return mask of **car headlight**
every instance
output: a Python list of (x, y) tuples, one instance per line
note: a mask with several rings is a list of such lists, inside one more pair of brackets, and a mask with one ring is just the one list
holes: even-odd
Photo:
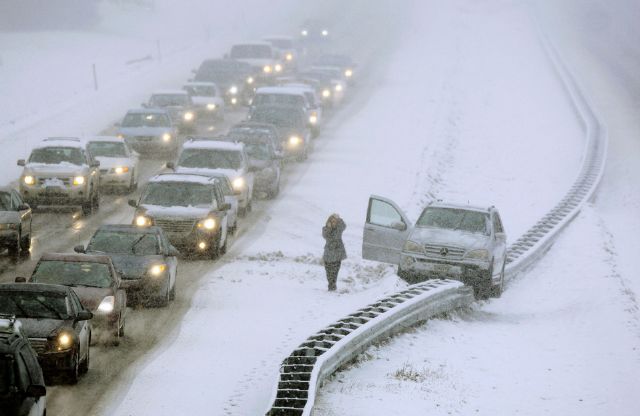
[(216, 220), (213, 218), (208, 218), (201, 220), (198, 224), (198, 228), (203, 228), (207, 230), (211, 230), (215, 229), (216, 225)]
[(31, 185), (35, 184), (35, 180), (34, 176), (28, 175), (26, 175), (23, 180), (26, 185)]
[(249, 76), (246, 80), (246, 82), (249, 84), (253, 84), (254, 82), (254, 78), (250, 76), (250, 78)]
[(146, 227), (151, 225), (152, 223), (151, 219), (148, 217), (144, 215), (138, 215), (135, 219), (135, 224), (140, 227)]
[(324, 89), (322, 92), (322, 96), (323, 98), (327, 98), (330, 97), (331, 93), (332, 92), (328, 89)]
[(160, 276), (166, 269), (166, 265), (164, 264), (157, 264), (152, 266), (151, 266), (149, 270), (149, 274), (156, 277)]
[(229, 93), (232, 95), (236, 95), (238, 92), (238, 87), (234, 85), (229, 88)]
[(326, 30), (322, 30), (321, 35), (324, 37), (328, 36), (329, 33), (328, 30), (324, 29)]
[(238, 98), (234, 97), (232, 99), (231, 97), (231, 102), (233, 105), (237, 104), (237, 99)]
[(245, 179), (242, 177), (237, 177), (239, 178), (235, 178), (232, 182), (232, 187), (237, 191), (243, 190), (246, 184)]
[(484, 249), (478, 249), (476, 250), (472, 250), (466, 253), (465, 258), (471, 259), (482, 260), (486, 260), (489, 258), (489, 254), (488, 250)]
[(119, 175), (125, 173), (126, 173), (129, 171), (129, 167), (127, 166), (119, 166), (114, 168), (114, 172)]
[(309, 122), (312, 124), (316, 124), (318, 120), (316, 115), (311, 115), (309, 118)]
[(408, 252), (410, 252), (423, 253), (423, 246), (413, 241), (409, 240), (407, 240), (404, 245), (403, 250), (403, 251)]
[(213, 103), (208, 103), (206, 106), (207, 109), (211, 111), (215, 110), (216, 109), (216, 105)]
[(343, 86), (341, 84), (337, 84), (336, 86), (335, 84), (335, 88), (334, 86), (336, 92), (339, 92), (343, 90)]
[(297, 146), (301, 144), (302, 141), (300, 137), (295, 135), (291, 135), (293, 136), (290, 136), (288, 141), (289, 145), (293, 146)]
[(170, 141), (172, 137), (170, 133), (164, 133), (162, 136), (162, 140), (165, 142), (169, 142)]
[(348, 78), (352, 77), (353, 74), (353, 70), (351, 69), (346, 69), (344, 75)]
[(58, 351), (70, 349), (73, 345), (74, 338), (71, 332), (63, 331), (57, 335), (55, 339)]
[(274, 67), (275, 72), (281, 72), (283, 68), (281, 64), (276, 64)]
[(114, 309), (115, 304), (115, 300), (114, 296), (106, 296), (101, 302), (98, 307), (96, 311), (103, 313), (109, 313), (113, 311)]
[(192, 121), (194, 118), (194, 113), (190, 111), (184, 113), (183, 117), (185, 121)]
[(124, 135), (120, 133), (118, 135), (117, 133), (117, 138), (122, 139), (124, 139)]
[(304, 30), (301, 30), (301, 35), (304, 37), (308, 36), (308, 31), (306, 29), (302, 29)]
[(83, 176), (75, 176), (73, 179), (73, 185), (84, 185), (86, 180), (87, 179)]
[(273, 70), (273, 69), (270, 65), (265, 65), (263, 68), (263, 72), (268, 74), (269, 72), (270, 74)]
[(288, 53), (285, 55), (285, 59), (288, 61), (292, 61), (293, 59), (293, 55), (292, 53)]

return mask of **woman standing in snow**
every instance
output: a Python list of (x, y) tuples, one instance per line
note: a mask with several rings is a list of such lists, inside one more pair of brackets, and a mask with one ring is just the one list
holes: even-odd
[(323, 257), (328, 283), (328, 291), (335, 291), (337, 278), (341, 265), (341, 261), (347, 258), (346, 251), (342, 239), (342, 234), (346, 228), (346, 224), (339, 215), (335, 213), (329, 216), (325, 225), (322, 230), (322, 237), (326, 240)]

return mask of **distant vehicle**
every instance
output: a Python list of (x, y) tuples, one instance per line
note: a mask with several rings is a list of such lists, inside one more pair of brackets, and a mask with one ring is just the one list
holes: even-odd
[(29, 283), (0, 284), (0, 313), (14, 316), (20, 321), (31, 346), (38, 355), (38, 361), (45, 375), (53, 377), (63, 374), (74, 385), (80, 376), (88, 371), (90, 356), (91, 324), (92, 313), (82, 306), (79, 298), (70, 287), (58, 285)]
[(269, 42), (258, 41), (254, 42), (241, 43), (233, 45), (228, 55), (229, 58), (237, 61), (244, 62), (251, 65), (257, 76), (263, 79), (272, 77), (277, 74), (282, 73), (284, 67), (277, 53)]
[(283, 142), (284, 158), (300, 161), (306, 160), (311, 147), (311, 133), (309, 125), (307, 113), (302, 109), (298, 107), (294, 107), (278, 105), (268, 105), (266, 106), (257, 106), (251, 109), (247, 119), (253, 122), (269, 123), (278, 127), (281, 141)]
[(15, 258), (22, 256), (29, 256), (31, 244), (32, 226), (32, 211), (28, 204), (24, 203), (20, 194), (11, 187), (0, 187), (0, 250), (6, 247), (10, 257)]
[(300, 29), (300, 39), (305, 43), (310, 43), (312, 44), (322, 42), (326, 42), (330, 37), (330, 33), (329, 26), (327, 23), (317, 19), (307, 19), (303, 24)]
[(323, 107), (332, 107), (340, 104), (344, 97), (344, 88), (341, 79), (335, 79), (329, 72), (317, 69), (314, 70), (308, 70), (298, 73), (298, 78), (305, 83), (313, 83), (322, 101)]
[(268, 199), (273, 199), (279, 194), (280, 188), (281, 167), (282, 157), (277, 154), (270, 139), (265, 137), (264, 138), (254, 137), (246, 137), (242, 138), (228, 138), (230, 140), (243, 143), (249, 160), (249, 166), (255, 171), (254, 178), (254, 193), (259, 192), (265, 193)]
[(157, 91), (152, 94), (147, 103), (141, 105), (146, 108), (156, 108), (165, 109), (168, 113), (173, 124), (178, 126), (179, 130), (185, 132), (194, 132), (196, 128), (196, 122), (197, 114), (195, 106), (189, 94), (183, 90), (167, 90), (163, 91)]
[(314, 87), (308, 84), (302, 83), (286, 83), (278, 86), (288, 92), (304, 95), (306, 104), (305, 105), (307, 113), (309, 116), (309, 122), (313, 136), (316, 137), (319, 135), (323, 113), (322, 102)]
[(461, 204), (434, 202), (426, 206), (415, 225), (412, 225), (400, 208), (392, 201), (384, 197), (370, 196), (363, 238), (363, 258), (398, 265), (398, 275), (409, 283), (413, 283), (430, 278), (452, 278), (473, 286), (477, 297), (500, 296), (504, 286), (504, 270), (506, 258), (506, 236), (498, 211), (493, 207), (477, 207)]
[(247, 121), (243, 121), (232, 126), (226, 134), (227, 137), (241, 142), (245, 138), (266, 138), (271, 141), (279, 156), (282, 156), (283, 146), (278, 128), (274, 125), (269, 123), (263, 123)]
[(29, 204), (34, 209), (40, 205), (62, 205), (81, 206), (83, 214), (89, 215), (98, 210), (100, 201), (99, 178), (99, 169), (100, 163), (87, 151), (85, 143), (81, 139), (61, 137), (44, 139), (32, 151), (28, 160), (18, 160), (18, 166), (24, 167), (20, 180), (20, 193), (25, 203)]
[(226, 104), (233, 106), (248, 103), (248, 101), (253, 94), (253, 87), (256, 82), (256, 73), (250, 64), (230, 59), (212, 59), (203, 61), (199, 68), (193, 71), (195, 75), (194, 82), (211, 82), (216, 84), (223, 94)]
[(333, 90), (333, 95), (337, 97), (344, 96), (345, 92), (347, 86), (348, 78), (345, 74), (345, 72), (342, 68), (335, 66), (312, 66), (309, 71), (316, 74), (325, 74), (331, 79)]
[(37, 355), (30, 345), (27, 337), (23, 332), (21, 323), (12, 315), (0, 315), (0, 404), (1, 414), (5, 416), (21, 416), (25, 415), (42, 416), (46, 415), (46, 389), (43, 374), (37, 359)]
[(294, 69), (297, 67), (298, 53), (294, 38), (287, 36), (269, 36), (264, 38), (265, 41), (271, 44), (280, 59), (284, 64), (285, 69)]
[(127, 303), (131, 305), (141, 303), (152, 305), (166, 306), (175, 296), (178, 261), (176, 257), (179, 253), (176, 248), (171, 245), (161, 228), (156, 226), (142, 227), (131, 225), (102, 225), (93, 235), (86, 248), (80, 245), (74, 248), (75, 252), (90, 254), (106, 254), (111, 258), (116, 269), (121, 273), (122, 281), (121, 287), (127, 291)]
[(121, 279), (110, 258), (105, 255), (93, 255), (46, 253), (41, 256), (28, 282), (54, 284), (68, 286), (73, 288), (85, 308), (91, 311), (93, 315), (92, 326), (102, 334), (106, 334), (114, 344), (118, 344), (125, 331), (127, 304), (126, 294), (122, 286)]
[(228, 217), (227, 212), (231, 207), (226, 202), (218, 179), (202, 175), (166, 173), (153, 176), (144, 188), (138, 202), (130, 199), (129, 204), (136, 208), (133, 224), (140, 227), (146, 227), (156, 225), (162, 229), (172, 245), (188, 253), (201, 253), (213, 258), (225, 253), (228, 241)]
[(205, 138), (204, 140), (200, 139), (191, 140), (185, 143), (176, 164), (167, 164), (178, 173), (208, 175), (222, 173), (230, 179), (233, 188), (237, 195), (240, 215), (244, 215), (252, 209), (254, 182), (254, 172), (249, 163), (249, 159), (242, 144), (230, 143), (226, 141)]
[(118, 130), (117, 136), (124, 139), (132, 149), (141, 154), (164, 154), (175, 155), (179, 149), (180, 145), (178, 138), (178, 128), (172, 121), (167, 111), (163, 109), (132, 109), (127, 112), (122, 122), (117, 124)]
[(204, 120), (209, 119), (224, 120), (225, 102), (224, 97), (215, 83), (209, 82), (188, 82), (182, 87), (190, 96), (196, 109), (198, 118)]
[(98, 136), (88, 139), (87, 147), (89, 151), (95, 159), (100, 162), (100, 186), (103, 188), (118, 189), (128, 192), (134, 191), (138, 187), (139, 165), (139, 155), (131, 149), (128, 143), (123, 139), (113, 136)]
[(349, 84), (354, 83), (354, 74), (356, 66), (357, 66), (350, 56), (341, 54), (323, 54), (318, 57), (314, 62), (314, 66), (325, 67), (337, 67), (342, 71), (345, 78)]

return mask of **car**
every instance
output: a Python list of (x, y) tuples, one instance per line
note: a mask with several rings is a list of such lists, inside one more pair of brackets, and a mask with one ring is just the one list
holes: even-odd
[(473, 287), (477, 297), (500, 296), (504, 283), (504, 269), (506, 262), (506, 236), (499, 213), (494, 206), (486, 207), (435, 201), (425, 207), (415, 225), (411, 223), (401, 209), (391, 200), (383, 197), (372, 195), (369, 202), (364, 230), (362, 252), (364, 258), (398, 265), (398, 276), (411, 283), (431, 278), (453, 278)]
[(250, 64), (230, 59), (210, 59), (202, 62), (198, 69), (191, 71), (195, 74), (193, 82), (208, 82), (215, 83), (222, 92), (227, 105), (235, 106), (243, 103), (247, 103), (253, 94), (253, 87), (256, 81), (256, 75)]
[(231, 48), (227, 57), (233, 60), (247, 63), (252, 66), (253, 70), (256, 75), (256, 82), (260, 80), (267, 80), (272, 78), (276, 75), (282, 73), (284, 66), (280, 60), (276, 51), (269, 42), (259, 41), (234, 44)]
[(306, 19), (300, 29), (300, 40), (306, 44), (314, 44), (322, 42), (323, 43), (330, 39), (330, 34), (329, 25), (321, 20), (317, 19)]
[(0, 315), (0, 414), (7, 416), (46, 416), (46, 389), (42, 370), (38, 362), (36, 353), (30, 345), (28, 339), (24, 333), (21, 322), (16, 320), (14, 315)]
[(121, 122), (116, 124), (118, 137), (125, 140), (133, 150), (138, 153), (147, 155), (154, 154), (176, 155), (180, 145), (178, 134), (178, 127), (172, 121), (167, 110), (161, 109), (132, 109), (128, 111)]
[(83, 306), (93, 314), (92, 327), (97, 330), (98, 334), (115, 345), (119, 344), (120, 338), (124, 336), (126, 321), (127, 303), (126, 294), (122, 286), (120, 276), (116, 270), (109, 256), (60, 253), (44, 253), (36, 265), (29, 279), (30, 283), (39, 283), (54, 284), (72, 287), (80, 299)]
[(242, 216), (251, 211), (252, 207), (254, 184), (254, 169), (250, 166), (249, 159), (242, 144), (228, 142), (221, 138), (195, 137), (185, 143), (181, 153), (176, 163), (170, 163), (166, 166), (178, 173), (208, 175), (222, 173), (228, 177), (237, 196), (239, 207), (239, 214)]
[(100, 201), (100, 179), (99, 170), (100, 162), (93, 157), (86, 147), (86, 143), (77, 138), (63, 137), (46, 138), (35, 146), (27, 160), (18, 160), (17, 165), (24, 167), (20, 179), (20, 193), (24, 202), (35, 208), (41, 205), (60, 205), (81, 206), (84, 215), (89, 215), (98, 210)]
[(343, 72), (344, 77), (350, 85), (354, 83), (354, 75), (355, 69), (357, 65), (350, 56), (342, 54), (323, 54), (318, 57), (314, 62), (314, 66), (326, 67), (327, 66), (340, 68)]
[(109, 256), (122, 278), (121, 287), (127, 291), (127, 305), (139, 304), (165, 306), (175, 297), (178, 261), (176, 257), (179, 253), (177, 249), (171, 245), (161, 228), (156, 226), (144, 227), (117, 224), (119, 225), (101, 225), (91, 238), (86, 248), (81, 245), (74, 248), (76, 252), (92, 255), (105, 254)]
[(133, 192), (138, 186), (139, 171), (139, 157), (138, 153), (132, 150), (127, 142), (122, 139), (115, 136), (98, 136), (87, 139), (87, 148), (94, 158), (100, 162), (100, 187), (103, 189), (115, 189), (123, 191), (127, 193)]
[(189, 94), (183, 90), (162, 90), (153, 92), (147, 103), (142, 103), (142, 107), (147, 108), (158, 108), (166, 110), (173, 124), (178, 126), (179, 131), (186, 132), (193, 132), (196, 128), (197, 115), (196, 108)]
[(276, 51), (281, 61), (283, 61), (285, 70), (291, 70), (297, 68), (298, 53), (295, 41), (293, 37), (276, 35), (274, 36), (269, 36), (264, 38), (264, 41), (268, 42)]
[(309, 125), (308, 117), (305, 111), (299, 107), (295, 107), (279, 105), (267, 105), (263, 106), (257, 106), (251, 109), (247, 119), (253, 122), (269, 123), (278, 127), (281, 142), (285, 159), (294, 159), (300, 162), (306, 160), (310, 151), (312, 146), (311, 139), (311, 131)]
[(277, 154), (270, 139), (265, 137), (244, 137), (242, 138), (227, 138), (231, 141), (243, 143), (247, 155), (249, 159), (249, 166), (255, 170), (254, 177), (254, 193), (259, 192), (266, 194), (268, 199), (273, 199), (279, 194), (281, 173), (281, 165), (282, 157)]
[(227, 212), (231, 207), (225, 201), (219, 180), (205, 175), (170, 173), (164, 173), (152, 177), (144, 188), (138, 201), (130, 200), (129, 204), (136, 209), (133, 219), (133, 224), (140, 227), (157, 226), (162, 229), (172, 245), (189, 254), (200, 253), (214, 259), (226, 252), (228, 241), (228, 217)]
[(321, 114), (321, 108), (315, 101), (315, 92), (311, 89), (302, 88), (298, 86), (280, 86), (266, 87), (258, 88), (252, 102), (251, 109), (258, 106), (281, 105), (301, 108), (307, 114), (308, 122), (312, 129), (312, 133), (317, 136), (319, 123)]
[(247, 121), (243, 121), (236, 124), (231, 127), (226, 134), (226, 137), (240, 141), (246, 137), (253, 138), (266, 138), (271, 141), (272, 144), (278, 155), (282, 157), (283, 145), (278, 128), (274, 125), (269, 123), (262, 123)]
[(344, 88), (341, 81), (336, 79), (329, 73), (325, 71), (317, 69), (316, 70), (309, 69), (298, 73), (298, 79), (304, 83), (307, 83), (314, 86), (321, 99), (322, 105), (325, 107), (333, 107), (340, 104), (344, 97)]
[(223, 173), (217, 172), (210, 172), (206, 175), (219, 180), (220, 189), (224, 197), (225, 203), (229, 204), (230, 208), (227, 210), (228, 224), (228, 232), (234, 235), (237, 230), (238, 224), (239, 208), (238, 195), (236, 191), (234, 191), (232, 183), (228, 176)]
[(341, 100), (344, 96), (348, 80), (343, 69), (339, 67), (335, 66), (312, 66), (309, 70), (309, 72), (317, 74), (315, 75), (324, 74), (330, 78), (332, 85), (333, 89), (332, 93), (335, 100)]
[(320, 131), (320, 127), (322, 123), (323, 110), (322, 101), (315, 88), (311, 85), (303, 83), (285, 83), (280, 85), (282, 87), (289, 89), (289, 90), (299, 92), (305, 95), (308, 106), (309, 121), (314, 138), (318, 136)]
[(182, 87), (190, 96), (195, 106), (198, 118), (202, 120), (210, 120), (212, 119), (220, 121), (224, 120), (225, 101), (217, 85), (212, 82), (188, 82)]
[(83, 306), (73, 289), (63, 285), (28, 283), (1, 283), (0, 288), (0, 313), (14, 316), (20, 321), (31, 346), (38, 355), (38, 360), (45, 377), (55, 378), (63, 375), (72, 385), (78, 382), (80, 376), (88, 371), (90, 363), (90, 342), (92, 334), (91, 325), (92, 313)]
[(32, 211), (29, 205), (24, 203), (21, 196), (17, 191), (10, 187), (0, 187), (0, 248), (6, 248), (10, 257), (15, 258), (22, 256), (29, 256), (31, 247), (32, 225)]

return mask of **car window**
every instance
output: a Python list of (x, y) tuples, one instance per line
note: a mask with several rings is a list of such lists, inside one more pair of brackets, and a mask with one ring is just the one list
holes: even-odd
[[(214, 187), (214, 190), (215, 196), (218, 206), (221, 206), (223, 203), (224, 205), (224, 194), (221, 187), (218, 185)], [(217, 182), (219, 183), (223, 182), (221, 181)]]
[(390, 227), (395, 223), (403, 222), (401, 215), (398, 212), (390, 203), (376, 199), (372, 199), (368, 215), (369, 217), (367, 221), (372, 224), (381, 226)]
[(91, 153), (93, 157), (119, 157), (123, 158), (127, 157), (126, 148), (124, 142), (97, 142), (88, 142), (88, 148)]
[(494, 214), (493, 220), (494, 232), (497, 233), (504, 233), (504, 229), (499, 215), (496, 211)]
[(189, 99), (188, 95), (184, 94), (157, 94), (159, 95), (154, 95), (150, 98), (149, 103), (152, 107), (181, 106), (185, 106), (189, 104)]
[(210, 207), (215, 204), (211, 187), (208, 185), (195, 183), (173, 182), (150, 182), (146, 187), (140, 201), (143, 204), (162, 206), (168, 207), (177, 206)]
[(258, 94), (254, 97), (253, 102), (254, 105), (267, 105), (274, 104), (278, 105), (299, 106), (301, 107), (305, 105), (305, 101), (303, 97), (299, 95), (289, 94)]
[(29, 163), (56, 164), (61, 164), (66, 163), (76, 165), (81, 165), (87, 162), (86, 161), (84, 153), (81, 149), (73, 147), (48, 147), (44, 148), (38, 148), (33, 150), (29, 159)]
[(297, 111), (292, 111), (292, 108), (288, 107), (281, 108), (269, 107), (257, 108), (250, 113), (250, 118), (252, 121), (272, 124), (279, 127), (300, 127), (304, 125), (304, 118), (302, 113)]
[(245, 149), (249, 158), (257, 160), (267, 160), (271, 159), (271, 155), (270, 151), (268, 144), (264, 143), (245, 143)]
[(113, 281), (113, 277), (108, 264), (83, 261), (45, 260), (39, 262), (31, 277), (31, 282), (58, 284), (69, 286), (80, 286), (104, 288), (110, 287)]
[(170, 121), (169, 117), (165, 114), (147, 113), (128, 113), (123, 120), (122, 127), (130, 128), (143, 127), (170, 127)]
[(239, 151), (234, 151), (214, 149), (199, 149), (192, 148), (183, 150), (178, 162), (178, 167), (193, 168), (224, 169), (232, 169), (236, 170), (241, 168), (243, 160), (242, 155)]
[(14, 315), (19, 318), (68, 319), (70, 315), (70, 306), (67, 301), (66, 296), (56, 293), (47, 293), (24, 291), (26, 292), (12, 291), (3, 291), (0, 295), (0, 313)]
[(0, 192), (0, 211), (7, 211), (11, 210), (12, 206), (12, 199), (10, 194), (6, 192)]
[(149, 233), (144, 233), (122, 232), (106, 230), (98, 230), (91, 239), (87, 247), (88, 251), (98, 251), (113, 254), (148, 255), (155, 255), (159, 254), (159, 243), (156, 235)]
[(190, 85), (182, 87), (189, 95), (193, 96), (197, 96), (216, 97), (216, 88), (212, 86), (198, 85)]
[(490, 231), (488, 226), (489, 222), (489, 214), (482, 212), (455, 208), (433, 207), (427, 207), (423, 212), (417, 222), (417, 227), (429, 227), (463, 231), (482, 234), (489, 235)]

